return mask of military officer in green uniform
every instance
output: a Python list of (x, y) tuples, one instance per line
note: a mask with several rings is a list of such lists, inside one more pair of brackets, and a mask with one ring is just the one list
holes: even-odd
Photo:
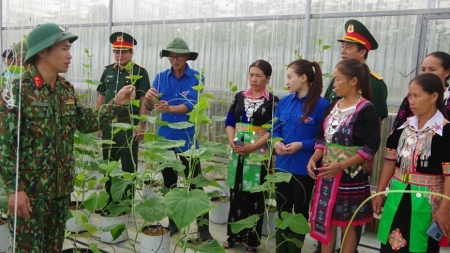
[[(118, 115), (115, 121), (119, 122), (132, 124), (136, 128), (128, 130), (122, 130), (114, 134), (111, 126), (104, 128), (102, 132), (102, 140), (112, 140), (116, 144), (103, 144), (103, 159), (108, 160), (121, 161), (122, 169), (124, 171), (132, 173), (136, 171), (138, 160), (138, 144), (143, 138), (146, 126), (146, 121), (139, 121), (132, 116), (147, 115), (148, 111), (142, 101), (146, 93), (150, 88), (149, 76), (146, 70), (141, 66), (132, 62), (133, 53), (133, 47), (138, 42), (130, 35), (123, 32), (117, 32), (110, 36), (110, 40), (115, 59), (115, 63), (106, 66), (100, 79), (101, 83), (96, 90), (100, 93), (97, 100), (97, 108), (100, 108), (104, 103), (108, 103), (115, 97), (118, 90), (125, 86), (133, 83), (136, 90), (136, 98), (141, 100), (140, 106), (132, 106), (129, 108), (124, 108)], [(134, 194), (134, 189), (127, 188), (124, 194), (124, 199), (131, 199)], [(106, 184), (106, 188), (109, 193), (111, 183), (109, 180)], [(129, 71), (125, 68), (130, 62), (132, 65)], [(133, 77), (140, 76), (140, 79), (134, 80)], [(112, 200), (110, 193), (110, 203)]]
[(70, 52), (71, 45), (78, 37), (54, 23), (46, 23), (36, 27), (28, 35), (27, 42), (29, 49), (24, 62), (31, 65), (24, 73), (11, 84), (5, 84), (0, 91), (10, 95), (2, 98), (0, 112), (0, 175), (5, 182), (8, 195), (8, 203), (11, 226), (16, 228), (15, 252), (40, 253), (59, 253), (62, 249), (69, 200), (74, 188), (74, 134), (76, 130), (86, 133), (95, 132), (109, 124), (133, 95), (133, 86), (127, 86), (120, 90), (114, 100), (95, 111), (83, 105), (71, 84), (57, 73), (67, 73), (72, 58)]
[[(341, 56), (342, 60), (349, 59), (356, 59), (363, 63), (365, 63), (370, 50), (376, 50), (378, 46), (377, 42), (367, 28), (360, 22), (356, 20), (348, 20), (345, 25), (345, 29), (347, 32), (342, 39), (337, 40), (342, 43), (341, 52)], [(373, 71), (371, 71), (370, 81), (372, 93), (372, 102), (375, 106), (379, 115), (381, 121), (388, 116), (387, 101), (388, 92), (387, 87), (383, 80), (383, 77)], [(325, 97), (331, 102), (336, 101), (338, 98), (333, 89), (334, 81), (333, 79), (326, 90)]]
[[(341, 60), (350, 59), (356, 59), (363, 63), (365, 63), (370, 50), (376, 50), (378, 47), (378, 43), (366, 27), (360, 22), (356, 20), (348, 20), (345, 24), (346, 33), (338, 42), (342, 42), (341, 51)], [(387, 87), (383, 79), (383, 77), (371, 70), (370, 82), (372, 93), (372, 101), (379, 115), (379, 121), (381, 125), (382, 120), (388, 116), (387, 101), (388, 92)], [(330, 83), (327, 89), (324, 97), (333, 102), (340, 98), (336, 94), (333, 87), (334, 83), (334, 78)], [(356, 226), (357, 244), (359, 244), (362, 230), (362, 226)], [(371, 174), (373, 163), (366, 163), (368, 173)], [(319, 242), (318, 247), (315, 253), (320, 253), (321, 245)]]

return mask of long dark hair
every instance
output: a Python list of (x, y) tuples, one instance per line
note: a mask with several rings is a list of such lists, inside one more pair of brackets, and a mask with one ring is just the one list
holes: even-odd
[(427, 93), (431, 95), (435, 92), (439, 95), (436, 101), (436, 108), (443, 114), (446, 119), (448, 119), (448, 117), (443, 97), (444, 90), (441, 79), (436, 75), (432, 73), (422, 73), (424, 74), (420, 74), (413, 79), (410, 83), (414, 83), (418, 85)]
[(266, 77), (270, 77), (272, 73), (272, 68), (269, 62), (261, 59), (254, 62), (249, 66), (249, 71), (252, 67), (256, 67), (260, 69), (261, 69), (266, 76)]
[(372, 102), (372, 95), (370, 83), (370, 71), (367, 65), (355, 59), (347, 59), (343, 60), (336, 65), (336, 69), (341, 73), (349, 78), (357, 77), (357, 90), (361, 92), (362, 97)]
[(296, 74), (300, 76), (305, 74), (308, 80), (309, 88), (308, 95), (304, 103), (301, 108), (304, 112), (299, 121), (304, 121), (311, 114), (315, 107), (319, 99), (322, 92), (323, 87), (322, 72), (320, 67), (317, 62), (311, 62), (307, 60), (301, 59), (303, 60), (297, 60), (290, 63), (287, 68), (292, 68)]
[[(449, 70), (450, 68), (450, 56), (448, 53), (440, 51), (435, 51), (437, 52), (433, 52), (427, 55), (426, 57), (432, 56), (437, 58), (441, 60), (441, 65), (445, 70)], [(450, 77), (450, 75), (446, 77), (445, 82), (445, 86), (447, 87), (449, 86), (448, 81)]]

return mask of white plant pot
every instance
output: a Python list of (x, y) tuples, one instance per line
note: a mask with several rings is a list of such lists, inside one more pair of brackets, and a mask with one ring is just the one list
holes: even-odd
[(215, 208), (209, 212), (209, 217), (211, 222), (218, 224), (224, 224), (228, 222), (228, 217), (230, 206), (230, 201), (218, 201), (217, 199), (221, 198), (219, 197), (213, 197), (215, 198), (211, 198), (210, 204), (215, 206)]
[[(74, 233), (87, 231), (85, 227), (83, 225), (81, 221), (81, 217), (72, 217), (66, 221), (66, 229), (71, 232)], [(92, 217), (87, 209), (82, 209), (80, 210), (72, 210), (72, 212), (81, 213), (85, 213), (88, 217), (88, 223), (90, 223), (92, 219)]]
[[(127, 221), (127, 216), (126, 214), (121, 216), (115, 217), (105, 217), (101, 216), (100, 221), (101, 219), (101, 227), (104, 228), (112, 225), (125, 224), (126, 227)], [(102, 242), (111, 243), (116, 243), (124, 241), (128, 239), (128, 235), (126, 229), (122, 232), (122, 233), (117, 239), (113, 241), (113, 238), (109, 230), (108, 232), (101, 231), (101, 240)]]
[(2, 219), (1, 221), (0, 219), (0, 252), (7, 252), (8, 248), (10, 247), (11, 241), (11, 237), (9, 229), (9, 223), (3, 223), (6, 221)]
[(159, 191), (159, 187), (149, 186), (151, 185), (145, 184), (144, 184), (142, 189), (142, 193), (145, 201), (151, 198), (160, 198), (162, 197), (162, 193), (161, 192), (157, 192)]
[[(264, 213), (263, 216), (262, 232), (260, 233), (264, 236), (268, 236), (270, 234), (275, 233), (275, 228), (274, 219), (278, 216), (278, 212), (271, 212), (269, 211), (268, 213)], [(268, 217), (269, 221), (267, 223), (267, 219)]]
[[(145, 234), (141, 232), (141, 253), (156, 253), (154, 252), (163, 253), (170, 253), (170, 233), (168, 229), (168, 228), (161, 227), (166, 230), (166, 233), (161, 235), (156, 235), (154, 236)], [(151, 228), (149, 229), (154, 229), (158, 227), (156, 225), (152, 225), (147, 227)]]

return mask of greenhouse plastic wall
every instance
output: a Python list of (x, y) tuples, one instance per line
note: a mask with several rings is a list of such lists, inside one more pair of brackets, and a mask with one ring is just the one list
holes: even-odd
[[(258, 59), (267, 59), (273, 65), (272, 89), (279, 95), (285, 95), (285, 65), (295, 59), (295, 49), (307, 59), (316, 61), (323, 60), (323, 72), (332, 73), (334, 67), (340, 60), (340, 43), (336, 41), (345, 33), (344, 22), (351, 18), (363, 21), (378, 41), (379, 49), (369, 53), (368, 66), (384, 77), (389, 89), (389, 104), (398, 104), (405, 95), (408, 82), (417, 72), (416, 67), (427, 53), (437, 50), (449, 51), (450, 32), (450, 1), (425, 0), (355, 0), (351, 1), (319, 0), (306, 1), (290, 0), (226, 0), (220, 1), (198, 0), (176, 0), (172, 1), (152, 0), (116, 0), (42, 1), (8, 0), (2, 2), (2, 50), (6, 49), (19, 40), (39, 23), (56, 22), (80, 37), (71, 48), (73, 58), (69, 72), (64, 75), (81, 89), (87, 73), (81, 64), (88, 62), (83, 50), (87, 49), (94, 54), (92, 79), (98, 79), (105, 65), (112, 63), (109, 32), (122, 31), (131, 33), (138, 41), (134, 57), (136, 62), (146, 67), (151, 79), (160, 71), (170, 66), (167, 59), (159, 59), (159, 53), (173, 37), (180, 37), (186, 40), (192, 50), (199, 52), (198, 61), (188, 63), (195, 69), (204, 69), (207, 89), (213, 91), (227, 91), (228, 82), (233, 81), (241, 90), (247, 87), (247, 69), (250, 63)], [(305, 13), (309, 1), (311, 10), (309, 33), (304, 34)], [(332, 47), (321, 54), (317, 43), (319, 39)], [(310, 43), (305, 48), (303, 43)], [(303, 53), (304, 48), (310, 49)]]

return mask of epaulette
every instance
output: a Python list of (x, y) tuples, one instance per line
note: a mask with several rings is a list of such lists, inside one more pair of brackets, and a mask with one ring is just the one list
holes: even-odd
[(143, 69), (144, 69), (146, 68), (138, 64), (135, 63), (133, 64)]
[(371, 71), (370, 74), (374, 77), (379, 80), (383, 80), (383, 77), (377, 73), (373, 71)]
[(115, 65), (117, 63), (112, 63), (110, 64), (105, 66), (105, 68)]

